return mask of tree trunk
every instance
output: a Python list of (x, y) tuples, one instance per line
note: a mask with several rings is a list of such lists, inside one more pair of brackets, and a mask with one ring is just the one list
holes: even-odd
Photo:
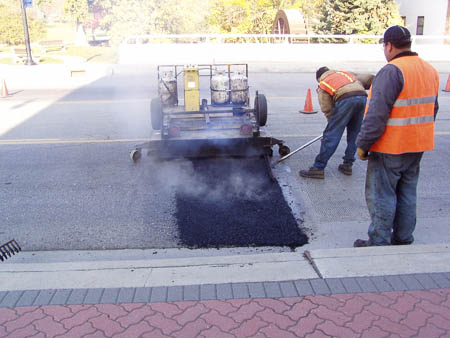
[(450, 0), (448, 2), (447, 12), (446, 25), (446, 27), (445, 34), (448, 35), (450, 34)]
[(88, 44), (84, 27), (82, 23), (81, 23), (77, 20), (76, 26), (77, 32), (77, 34), (76, 45), (81, 46), (87, 46)]
[[(444, 34), (446, 35), (450, 35), (450, 0), (448, 0), (447, 11), (446, 22), (445, 26), (445, 30)], [(450, 44), (450, 39), (445, 39), (444, 42), (446, 44)]]

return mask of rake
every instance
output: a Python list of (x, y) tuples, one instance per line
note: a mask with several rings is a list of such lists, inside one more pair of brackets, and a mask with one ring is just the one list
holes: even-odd
[(2, 262), (4, 261), (13, 255), (20, 252), (21, 248), (17, 242), (14, 239), (0, 246), (0, 259)]

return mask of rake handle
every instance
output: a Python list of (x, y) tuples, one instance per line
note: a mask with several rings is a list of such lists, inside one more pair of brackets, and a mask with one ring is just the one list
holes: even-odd
[(311, 140), (305, 144), (281, 158), (275, 163), (277, 164), (285, 160), (293, 155), (298, 152), (302, 150), (310, 145), (315, 142), (323, 138), (323, 134), (322, 134)]

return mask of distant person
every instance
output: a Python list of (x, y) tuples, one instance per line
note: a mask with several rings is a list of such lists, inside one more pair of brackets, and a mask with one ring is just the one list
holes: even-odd
[(434, 122), (438, 109), (438, 97), (439, 81), (438, 72), (428, 63), (411, 50), (411, 36), (409, 30), (400, 26), (392, 26), (385, 31), (383, 41), (385, 58), (389, 62), (377, 73), (369, 93), (369, 100), (360, 133), (357, 139), (358, 155), (361, 160), (368, 160), (365, 190), (366, 200), (371, 220), (368, 232), (369, 240), (357, 239), (354, 243), (355, 247), (382, 245), (396, 245), (411, 244), (414, 240), (413, 234), (416, 223), (416, 195), (420, 164), (423, 152), (434, 148)]
[(300, 170), (299, 175), (307, 178), (324, 179), (324, 170), (329, 160), (336, 150), (343, 135), (345, 129), (347, 129), (347, 145), (343, 159), (343, 163), (338, 166), (338, 170), (346, 175), (352, 175), (352, 166), (355, 160), (356, 148), (355, 142), (361, 126), (367, 97), (366, 89), (369, 89), (374, 76), (370, 74), (356, 74), (351, 72), (331, 70), (327, 67), (320, 67), (316, 73), (316, 78), (319, 83), (317, 90), (320, 107), (327, 119), (328, 123), (324, 131), (319, 154), (316, 156), (314, 165), (307, 170)]

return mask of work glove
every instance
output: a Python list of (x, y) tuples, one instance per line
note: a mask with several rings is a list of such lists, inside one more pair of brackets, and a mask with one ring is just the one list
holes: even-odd
[(357, 150), (357, 154), (360, 159), (364, 161), (366, 161), (368, 158), (368, 151), (366, 151), (358, 147)]

